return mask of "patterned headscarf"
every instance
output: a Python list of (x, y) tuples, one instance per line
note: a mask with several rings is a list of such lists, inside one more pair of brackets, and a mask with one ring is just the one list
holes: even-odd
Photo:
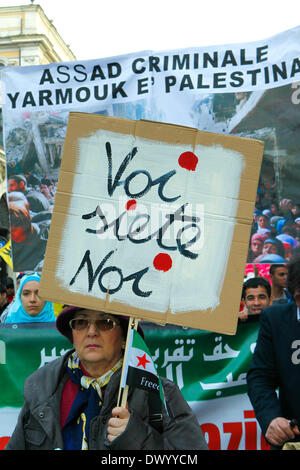
[(79, 388), (72, 406), (63, 428), (64, 450), (88, 450), (89, 434), (89, 429), (91, 420), (100, 413), (103, 397), (101, 389), (107, 385), (111, 377), (123, 364), (123, 357), (115, 365), (115, 366), (102, 376), (98, 378), (83, 375), (79, 358), (75, 350), (69, 358), (67, 366), (67, 371), (71, 381), (79, 386)]

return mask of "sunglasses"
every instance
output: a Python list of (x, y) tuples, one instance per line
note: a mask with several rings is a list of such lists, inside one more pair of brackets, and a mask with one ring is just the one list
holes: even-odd
[(117, 320), (114, 320), (110, 318), (99, 318), (95, 319), (89, 318), (74, 318), (70, 320), (69, 325), (72, 330), (81, 331), (88, 329), (90, 326), (92, 322), (98, 330), (103, 331), (109, 331), (115, 328), (120, 324)]

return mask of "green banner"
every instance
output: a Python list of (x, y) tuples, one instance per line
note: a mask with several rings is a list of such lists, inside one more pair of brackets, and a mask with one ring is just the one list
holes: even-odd
[[(142, 324), (145, 334), (145, 340), (151, 353), (159, 374), (172, 380), (178, 385), (187, 401), (192, 402), (212, 399), (246, 393), (246, 374), (249, 366), (257, 336), (258, 328), (258, 323), (239, 324), (236, 335), (231, 336), (191, 329), (164, 326), (162, 327)], [(64, 354), (72, 345), (56, 331), (54, 325), (35, 326), (25, 327), (20, 325), (12, 327), (0, 327), (0, 383), (5, 385), (1, 387), (0, 402), (0, 407), (10, 406), (15, 407), (22, 407), (23, 399), (22, 395), (24, 380), (35, 370), (54, 359)]]
[(0, 328), (0, 380), (1, 386), (0, 403), (0, 407), (10, 406), (11, 407), (20, 407), (23, 403), (23, 385), (26, 378), (38, 368), (63, 354), (73, 346), (66, 339), (58, 333), (54, 327), (43, 327), (37, 328), (32, 325), (29, 327), (23, 327), (20, 325), (14, 325), (11, 327), (4, 327)]
[(159, 374), (172, 380), (178, 385), (187, 401), (199, 401), (229, 396), (237, 394), (246, 393), (246, 374), (249, 367), (258, 331), (258, 323), (250, 323), (246, 324), (239, 324), (236, 335), (231, 336), (191, 329), (169, 329), (165, 327), (158, 329), (146, 329), (145, 337)]

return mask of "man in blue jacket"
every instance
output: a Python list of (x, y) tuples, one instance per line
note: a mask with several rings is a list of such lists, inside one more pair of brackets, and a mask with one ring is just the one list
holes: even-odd
[(247, 375), (248, 394), (260, 426), (265, 437), (273, 448), (281, 448), (286, 441), (295, 440), (300, 440), (300, 434), (297, 424), (300, 420), (300, 305), (300, 259), (298, 255), (288, 265), (288, 289), (294, 300), (289, 303), (271, 306), (263, 310), (260, 315), (260, 328), (257, 341), (250, 368)]

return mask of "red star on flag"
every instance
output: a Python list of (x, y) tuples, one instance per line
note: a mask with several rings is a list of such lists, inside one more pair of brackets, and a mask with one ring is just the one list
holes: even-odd
[(146, 366), (146, 363), (150, 363), (152, 361), (147, 360), (146, 356), (146, 352), (144, 355), (140, 357), (138, 355), (137, 358), (139, 361), (136, 367), (143, 366), (145, 370)]

